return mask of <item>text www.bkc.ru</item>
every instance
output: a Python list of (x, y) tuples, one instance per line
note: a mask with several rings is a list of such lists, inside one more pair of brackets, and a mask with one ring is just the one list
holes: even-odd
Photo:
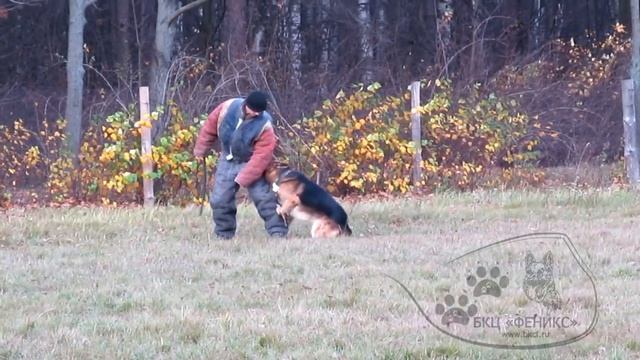
[(524, 331), (506, 332), (502, 333), (502, 336), (508, 338), (546, 338), (550, 337), (550, 332), (546, 331), (532, 331), (522, 330)]

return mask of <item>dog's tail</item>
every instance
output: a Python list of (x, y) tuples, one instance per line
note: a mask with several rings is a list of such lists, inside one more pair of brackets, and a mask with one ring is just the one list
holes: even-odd
[(350, 236), (352, 235), (352, 231), (348, 224), (346, 222), (344, 226), (340, 226), (341, 230), (341, 233), (345, 235)]
[(352, 236), (352, 231), (348, 224), (348, 217), (346, 213), (343, 208), (337, 205), (333, 212), (329, 216), (338, 226), (340, 230), (340, 235), (345, 235)]

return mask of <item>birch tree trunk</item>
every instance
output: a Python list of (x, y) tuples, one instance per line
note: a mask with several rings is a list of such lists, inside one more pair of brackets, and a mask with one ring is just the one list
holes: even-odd
[[(635, 93), (634, 97), (635, 99), (635, 103), (636, 119), (640, 119), (640, 5), (638, 0), (630, 0), (632, 35), (632, 63), (630, 71), (630, 78), (634, 81)], [(636, 139), (640, 139), (640, 127), (637, 127)]]
[[(170, 21), (171, 16), (177, 11), (177, 0), (158, 0), (158, 8), (157, 13), (153, 57), (150, 74), (150, 103), (151, 111), (155, 111), (156, 107), (163, 104), (164, 100), (166, 85), (172, 60), (174, 44), (176, 32), (175, 28)], [(159, 122), (154, 122), (152, 130), (152, 137), (155, 139), (158, 134), (160, 129)]]
[(291, 0), (289, 31), (290, 39), (292, 78), (293, 84), (296, 89), (301, 88), (302, 74), (302, 63), (303, 45), (301, 33), (301, 0)]
[[(324, 76), (331, 76), (331, 62), (333, 58), (332, 52), (335, 48), (332, 43), (333, 34), (331, 25), (329, 25), (332, 8), (331, 0), (321, 0), (320, 7), (320, 42), (319, 47), (320, 53), (320, 57), (318, 66)], [(319, 95), (324, 98), (328, 95), (328, 81), (324, 80), (319, 85)]]
[(366, 84), (371, 83), (373, 76), (373, 52), (371, 36), (371, 17), (370, 0), (358, 0), (358, 9), (360, 29), (360, 51), (363, 71), (362, 76), (362, 81)]
[(67, 78), (67, 95), (65, 111), (65, 115), (67, 122), (66, 132), (67, 142), (67, 148), (72, 158), (74, 167), (78, 167), (78, 156), (81, 144), (82, 130), (83, 93), (84, 81), (83, 54), (83, 32), (86, 21), (85, 12), (86, 7), (94, 1), (92, 0), (70, 0), (69, 7), (69, 22), (68, 41), (67, 62), (66, 66)]
[(264, 55), (264, 47), (265, 27), (261, 24), (255, 33), (253, 39), (252, 52), (257, 56), (262, 56), (263, 53)]
[(387, 6), (386, 1), (381, 0), (376, 3), (377, 10), (376, 8), (375, 35), (376, 41), (374, 57), (374, 62), (379, 65), (385, 61), (385, 56), (387, 52), (387, 48), (389, 44), (389, 39), (387, 17), (385, 7)]
[(333, 57), (332, 54), (333, 49), (335, 49), (333, 42), (332, 44), (333, 34), (332, 29), (329, 25), (330, 16), (332, 12), (332, 5), (331, 0), (321, 0), (321, 13), (322, 19), (321, 24), (322, 49), (320, 63), (320, 67), (325, 73), (329, 71), (331, 67), (330, 63), (331, 63)]
[[(153, 56), (150, 74), (150, 103), (151, 111), (155, 111), (156, 107), (164, 104), (173, 56), (175, 46), (176, 32), (176, 21), (181, 14), (192, 9), (194, 9), (208, 2), (210, 0), (196, 0), (178, 8), (178, 0), (158, 0), (158, 5)], [(165, 121), (154, 121), (152, 129), (152, 138), (155, 140), (162, 132), (166, 125)]]

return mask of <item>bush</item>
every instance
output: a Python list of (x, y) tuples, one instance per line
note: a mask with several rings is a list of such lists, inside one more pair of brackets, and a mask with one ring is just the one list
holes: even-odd
[[(460, 97), (454, 99), (449, 81), (435, 80), (434, 85), (434, 96), (418, 110), (423, 116), (423, 149), (422, 156), (427, 178), (424, 184), (431, 188), (452, 188), (464, 190), (479, 187), (495, 187), (513, 180), (514, 175), (520, 175), (527, 184), (537, 184), (543, 180), (543, 171), (526, 171), (532, 167), (540, 154), (536, 149), (541, 137), (547, 135), (539, 123), (530, 119), (526, 114), (518, 111), (519, 105), (516, 100), (500, 96), (492, 92), (487, 93), (480, 84), (475, 84)], [(485, 180), (487, 172), (497, 167), (503, 168), (497, 181)]]
[[(0, 172), (0, 196), (3, 200), (1, 202), (7, 205), (12, 198), (12, 193), (17, 189), (29, 189), (40, 184), (48, 178), (52, 170), (56, 171), (57, 159), (61, 158), (62, 146), (65, 138), (62, 130), (66, 124), (61, 120), (51, 124), (44, 122), (39, 123), (36, 130), (31, 130), (26, 127), (22, 119), (18, 119), (10, 126), (0, 125), (0, 162), (5, 171)], [(38, 200), (38, 193), (30, 192), (34, 202)]]
[(409, 187), (410, 165), (414, 149), (406, 134), (409, 122), (404, 100), (396, 97), (383, 97), (378, 94), (381, 85), (375, 83), (365, 89), (361, 86), (351, 94), (339, 93), (333, 102), (327, 101), (311, 118), (305, 118), (293, 126), (297, 134), (289, 133), (298, 152), (297, 156), (302, 157), (303, 170), (309, 174), (321, 172), (327, 180), (327, 187), (329, 191), (345, 194), (353, 191), (363, 192), (382, 191), (407, 191)]
[(628, 34), (622, 25), (617, 24), (605, 38), (586, 45), (579, 45), (570, 40), (555, 40), (546, 46), (541, 57), (505, 67), (493, 76), (487, 85), (499, 93), (509, 94), (518, 101), (521, 111), (547, 128), (552, 129), (557, 136), (544, 138), (539, 147), (542, 153), (541, 163), (546, 166), (576, 165), (584, 161), (597, 160), (601, 163), (616, 161), (622, 154), (622, 124), (621, 87), (618, 79), (626, 77), (630, 62), (631, 44)]
[[(544, 52), (548, 56), (504, 68), (482, 85), (476, 84), (454, 92), (450, 83), (442, 79), (421, 82), (428, 98), (417, 110), (422, 116), (422, 177), (419, 181), (420, 188), (430, 192), (440, 189), (468, 190), (483, 187), (527, 186), (540, 184), (545, 178), (539, 164), (557, 165), (597, 158), (607, 163), (621, 156), (621, 139), (620, 106), (610, 106), (612, 100), (619, 105), (620, 87), (609, 80), (621, 74), (628, 63), (630, 44), (621, 25), (602, 41), (586, 46), (578, 46), (569, 41), (554, 41)], [(418, 146), (411, 141), (410, 126), (409, 92), (382, 96), (381, 84), (376, 83), (369, 85), (357, 85), (348, 92), (341, 91), (334, 99), (326, 100), (319, 109), (287, 129), (289, 136), (282, 139), (287, 144), (289, 162), (336, 194), (404, 193), (410, 190), (413, 156)], [(155, 112), (149, 121), (137, 122), (135, 105), (88, 125), (83, 138), (78, 168), (74, 169), (64, 150), (64, 120), (51, 123), (41, 122), (29, 130), (20, 119), (8, 126), (0, 126), (0, 163), (6, 171), (0, 172), (0, 208), (23, 199), (14, 189), (27, 189), (42, 202), (65, 202), (70, 200), (104, 204), (142, 203), (142, 180), (139, 129), (156, 120), (159, 112)], [(197, 185), (198, 167), (191, 154), (197, 133), (205, 117), (189, 121), (175, 104), (169, 104), (170, 126), (153, 147), (154, 171), (150, 175), (155, 181), (158, 202), (182, 205), (199, 201)], [(207, 166), (213, 167), (216, 156), (207, 157)], [(45, 191), (33, 192), (38, 186)]]
[[(405, 192), (409, 190), (412, 161), (416, 146), (411, 142), (410, 129), (409, 92), (398, 96), (382, 96), (378, 93), (381, 87), (378, 83), (366, 87), (360, 86), (348, 95), (341, 91), (332, 102), (326, 101), (320, 110), (293, 126), (300, 138), (293, 141), (298, 151), (292, 158), (308, 159), (306, 171), (327, 179), (327, 189), (340, 194), (381, 192)], [(498, 97), (494, 93), (484, 94), (481, 85), (475, 85), (462, 97), (454, 101), (449, 81), (436, 80), (434, 84), (422, 83), (434, 87), (434, 94), (428, 102), (416, 110), (422, 114), (422, 178), (420, 184), (428, 189), (449, 188), (465, 190), (481, 186), (496, 186), (493, 182), (485, 181), (487, 171), (499, 165), (508, 168), (525, 168), (531, 166), (539, 154), (534, 150), (540, 136), (544, 134), (538, 123), (532, 122), (525, 114), (517, 112), (518, 102)], [(504, 170), (501, 174), (501, 180), (510, 180), (515, 174), (526, 175), (529, 181), (535, 183), (542, 181), (542, 172)], [(289, 137), (296, 137), (292, 130)]]
[[(16, 121), (12, 128), (0, 127), (0, 135), (4, 139), (0, 154), (0, 162), (9, 165), (0, 178), (0, 186), (12, 188), (26, 187), (30, 183), (38, 183), (46, 188), (39, 200), (56, 203), (71, 201), (108, 204), (140, 203), (142, 199), (142, 175), (140, 145), (140, 127), (149, 126), (157, 119), (159, 112), (153, 112), (149, 121), (135, 121), (135, 107), (131, 106), (125, 111), (117, 112), (107, 117), (103, 123), (92, 123), (85, 132), (78, 159), (78, 168), (74, 169), (71, 158), (63, 151), (65, 140), (63, 121), (58, 121), (52, 126), (42, 123), (42, 130), (37, 132), (26, 129), (21, 121)], [(204, 121), (203, 117), (192, 122), (186, 120), (177, 107), (170, 106), (172, 121), (165, 134), (152, 149), (155, 167), (150, 177), (156, 180), (156, 197), (159, 202), (183, 205), (194, 201), (199, 203), (197, 184), (199, 166), (191, 154), (200, 124)], [(205, 159), (210, 167), (215, 160), (215, 154)]]

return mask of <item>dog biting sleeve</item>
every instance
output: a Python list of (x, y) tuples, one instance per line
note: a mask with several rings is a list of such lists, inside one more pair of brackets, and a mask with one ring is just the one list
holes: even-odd
[(271, 126), (266, 126), (265, 128), (255, 142), (254, 145), (253, 153), (250, 159), (234, 180), (243, 187), (248, 187), (257, 180), (262, 177), (265, 171), (273, 160), (273, 154), (276, 147), (277, 141), (274, 130)]
[(222, 117), (221, 112), (228, 107), (227, 100), (217, 106), (208, 116), (207, 120), (200, 131), (195, 143), (193, 154), (197, 157), (203, 157), (212, 147), (218, 137), (218, 125), (219, 121)]

